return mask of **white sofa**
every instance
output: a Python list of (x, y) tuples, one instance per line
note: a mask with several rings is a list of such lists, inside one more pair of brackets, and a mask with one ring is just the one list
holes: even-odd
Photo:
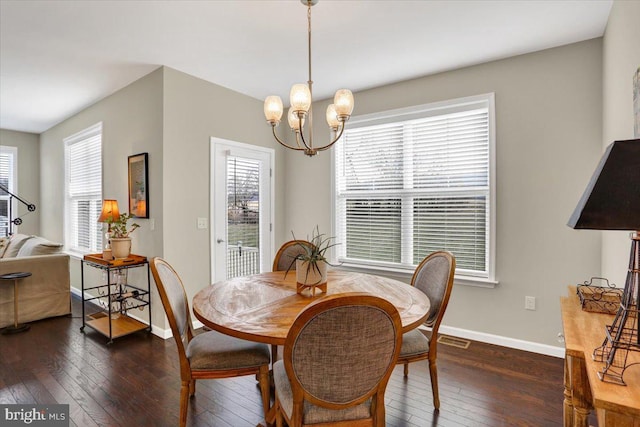
[[(18, 288), (18, 322), (24, 323), (56, 316), (71, 314), (70, 274), (69, 267), (69, 256), (62, 252), (62, 245), (51, 242), (41, 237), (15, 234), (9, 239), (4, 238), (0, 239), (0, 275), (17, 272), (31, 272), (31, 277), (19, 279)], [(14, 282), (10, 280), (1, 280), (0, 285), (0, 328), (13, 324), (14, 320)]]

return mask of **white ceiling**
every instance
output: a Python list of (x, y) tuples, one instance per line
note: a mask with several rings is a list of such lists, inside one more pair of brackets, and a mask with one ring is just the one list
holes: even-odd
[[(298, 0), (120, 1), (0, 0), (0, 128), (40, 133), (159, 67), (164, 65), (259, 99), (271, 94), (279, 94), (287, 104), (290, 84), (307, 81), (306, 9)], [(602, 36), (613, 0), (426, 1), (322, 0), (312, 10), (314, 99), (328, 98), (337, 88), (346, 87), (354, 91)]]

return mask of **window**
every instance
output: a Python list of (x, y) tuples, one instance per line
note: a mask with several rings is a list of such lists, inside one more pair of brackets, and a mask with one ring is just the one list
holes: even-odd
[[(0, 146), (0, 185), (12, 193), (16, 194), (16, 182), (17, 172), (16, 168), (17, 162), (17, 147)], [(12, 230), (9, 226), (10, 217), (9, 210), (10, 196), (4, 191), (0, 190), (0, 237), (7, 237)], [(13, 212), (15, 212), (16, 206), (14, 200)]]
[(491, 215), (494, 210), (493, 171), (493, 94), (490, 94), (353, 118), (335, 150), (335, 209), (336, 239), (342, 244), (336, 246), (337, 258), (347, 265), (412, 272), (424, 257), (435, 250), (449, 250), (456, 256), (458, 276), (473, 276), (479, 282), (493, 282), (494, 227)]
[(102, 124), (98, 123), (90, 128), (64, 139), (65, 149), (65, 245), (68, 250), (84, 253), (93, 252), (100, 252), (102, 247), (102, 235), (101, 224), (97, 223), (101, 208), (102, 198), (102, 151), (101, 146)]

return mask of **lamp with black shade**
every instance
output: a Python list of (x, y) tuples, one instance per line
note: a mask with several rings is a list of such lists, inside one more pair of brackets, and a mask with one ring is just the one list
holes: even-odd
[(623, 375), (626, 369), (632, 365), (628, 363), (628, 355), (630, 351), (640, 351), (639, 294), (640, 280), (640, 139), (615, 141), (608, 146), (587, 187), (568, 223), (573, 229), (616, 230), (630, 230), (631, 250), (628, 270), (620, 305), (612, 324), (606, 327), (604, 343), (593, 351), (593, 360), (604, 362), (605, 366), (598, 373), (599, 378), (603, 381), (624, 385)]

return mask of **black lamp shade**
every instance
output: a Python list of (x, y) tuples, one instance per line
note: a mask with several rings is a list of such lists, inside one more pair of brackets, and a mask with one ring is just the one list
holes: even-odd
[(618, 230), (640, 231), (640, 139), (627, 140), (617, 141), (608, 146), (585, 191), (569, 220), (568, 225), (575, 229)]

